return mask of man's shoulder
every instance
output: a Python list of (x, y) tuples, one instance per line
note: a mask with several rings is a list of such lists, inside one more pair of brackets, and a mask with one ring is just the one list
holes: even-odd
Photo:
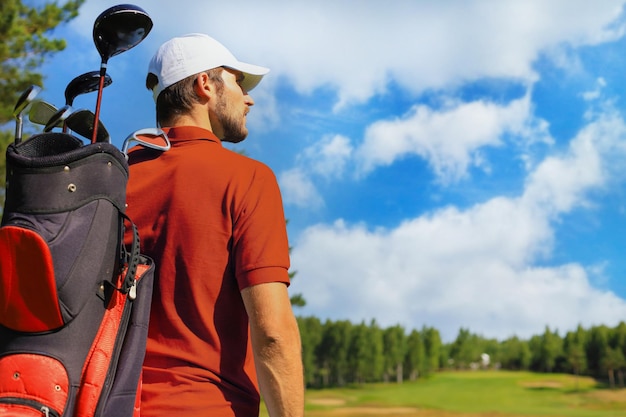
[(224, 155), (228, 155), (228, 158), (235, 164), (233, 168), (241, 169), (245, 168), (253, 172), (256, 172), (274, 176), (273, 170), (265, 163), (246, 155), (240, 151), (228, 149), (229, 148), (222, 148)]

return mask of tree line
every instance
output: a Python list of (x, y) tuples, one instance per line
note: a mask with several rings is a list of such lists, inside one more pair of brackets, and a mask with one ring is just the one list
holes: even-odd
[(547, 326), (542, 334), (523, 339), (513, 336), (504, 340), (485, 338), (462, 327), (453, 343), (443, 343), (439, 331), (431, 327), (408, 331), (400, 325), (383, 328), (374, 320), (369, 323), (354, 324), (349, 321), (322, 321), (315, 317), (297, 317), (301, 334), (306, 386), (315, 388), (341, 386), (355, 383), (380, 382), (392, 382), (401, 383), (405, 380), (415, 380), (442, 370), (494, 369), (523, 370), (548, 373), (555, 372), (590, 376), (608, 381), (611, 387), (624, 386), (623, 374), (626, 369), (626, 323), (621, 322), (615, 327), (600, 325), (586, 329), (579, 325), (576, 329), (561, 335)]

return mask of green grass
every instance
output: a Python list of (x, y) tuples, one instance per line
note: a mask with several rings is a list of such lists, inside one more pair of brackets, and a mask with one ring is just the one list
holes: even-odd
[[(626, 390), (612, 390), (601, 387), (591, 378), (559, 374), (540, 374), (524, 372), (490, 371), (446, 372), (413, 382), (381, 384), (373, 384), (344, 388), (317, 390), (309, 389), (306, 393), (306, 416), (332, 416), (341, 410), (346, 415), (360, 415), (345, 413), (351, 408), (371, 408), (380, 410), (380, 414), (367, 415), (387, 415), (384, 410), (399, 407), (429, 411), (429, 416), (472, 415), (537, 417), (541, 416), (566, 417), (626, 417)], [(260, 416), (267, 415), (264, 409)]]

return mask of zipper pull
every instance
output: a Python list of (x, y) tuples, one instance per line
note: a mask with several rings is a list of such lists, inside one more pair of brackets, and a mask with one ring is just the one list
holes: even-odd
[(40, 410), (42, 414), (44, 417), (48, 417), (50, 416), (49, 411), (50, 413), (50, 409), (48, 407), (44, 406), (42, 406)]
[(128, 298), (131, 300), (135, 300), (137, 296), (137, 282), (136, 278), (133, 282), (133, 284), (130, 289), (128, 294)]

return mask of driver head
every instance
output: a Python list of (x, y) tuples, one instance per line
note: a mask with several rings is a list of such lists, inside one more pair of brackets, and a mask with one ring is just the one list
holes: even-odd
[(101, 13), (96, 19), (93, 29), (93, 37), (94, 43), (104, 63), (109, 58), (132, 48), (141, 42), (148, 34), (152, 28), (153, 24), (147, 13), (140, 7), (128, 4), (121, 4), (110, 8)]

